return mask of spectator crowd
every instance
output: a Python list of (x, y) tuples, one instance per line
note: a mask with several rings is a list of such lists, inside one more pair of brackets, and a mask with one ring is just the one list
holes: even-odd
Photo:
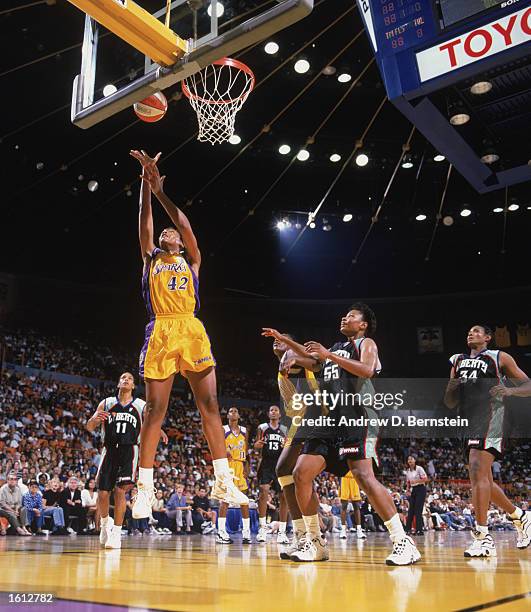
[[(115, 394), (116, 388), (65, 383), (54, 377), (54, 371), (103, 378), (112, 374), (116, 378), (131, 360), (115, 359), (108, 348), (96, 351), (74, 341), (70, 348), (64, 348), (58, 340), (44, 338), (34, 333), (11, 332), (4, 335), (3, 345), (8, 347), (6, 361), (48, 371), (38, 376), (4, 367), (0, 379), (0, 535), (10, 532), (23, 536), (34, 534), (96, 533), (99, 528), (95, 477), (101, 460), (101, 433), (88, 433), (84, 426), (102, 398)], [(153, 506), (153, 519), (137, 521), (131, 517), (131, 498), (136, 491), (129, 492), (125, 526), (129, 534), (211, 532), (216, 528), (216, 505), (208, 498), (214, 479), (208, 447), (201, 433), (200, 418), (190, 396), (183, 397), (175, 393), (172, 397), (164, 428), (170, 443), (158, 447), (155, 465), (156, 500)], [(404, 522), (408, 512), (409, 496), (404, 477), (406, 458), (412, 454), (426, 471), (429, 479), (421, 529), (456, 530), (470, 529), (474, 521), (466, 466), (460, 441), (450, 439), (387, 440), (379, 442), (380, 476), (392, 493), (398, 510)], [(263, 402), (278, 402), (278, 392), (271, 388), (264, 375), (250, 377), (227, 369), (221, 377), (220, 394), (239, 400), (241, 423), (249, 429), (252, 441), (259, 423), (268, 419)], [(493, 467), (494, 479), (503, 479), (515, 503), (526, 507), (530, 481), (529, 463), (530, 441), (520, 440)], [(339, 531), (341, 510), (338, 478), (324, 472), (316, 482), (316, 490), (321, 501), (321, 517), (323, 530)], [(360, 507), (363, 527), (369, 531), (384, 531), (381, 520), (364, 495)], [(257, 467), (259, 456), (252, 453), (250, 469), (250, 498), (258, 499)], [(494, 508), (489, 511), (489, 523), (493, 529), (510, 529), (510, 521)], [(273, 491), (268, 502), (268, 517), (273, 530), (278, 517), (279, 499)], [(353, 528), (352, 508), (347, 511), (347, 525)]]

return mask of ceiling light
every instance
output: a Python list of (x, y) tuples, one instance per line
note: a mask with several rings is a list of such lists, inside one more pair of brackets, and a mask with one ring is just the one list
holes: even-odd
[[(216, 5), (216, 15), (218, 18), (222, 16), (223, 15), (225, 10), (224, 5), (220, 2), (218, 1)], [(212, 5), (210, 4), (207, 9), (208, 16), (212, 16)]]
[(90, 192), (94, 192), (98, 189), (99, 185), (97, 181), (95, 180), (90, 180), (87, 185), (88, 189)]
[(454, 126), (460, 126), (465, 124), (470, 121), (470, 116), (464, 106), (462, 102), (457, 102), (449, 106), (449, 117), (450, 123)]
[(424, 214), (419, 214), (414, 218), (418, 221), (422, 221), (426, 220), (427, 216)]
[(435, 162), (441, 162), (445, 160), (445, 156), (441, 155), (442, 154), (439, 154), (435, 155), (434, 158), (433, 158)]
[(327, 232), (332, 230), (332, 226), (330, 224), (327, 224), (323, 225), (323, 231), (325, 231)]
[(341, 160), (341, 156), (339, 154), (335, 153), (330, 156), (330, 161), (331, 161), (335, 163), (339, 162)]
[(302, 59), (296, 62), (294, 66), (295, 71), (300, 74), (303, 74), (309, 71), (310, 67), (310, 63), (306, 60)]
[(240, 143), (241, 141), (241, 136), (240, 138), (237, 134), (233, 134), (229, 139), (228, 142), (231, 144), (236, 145)]
[(290, 153), (291, 149), (292, 148), (288, 145), (281, 145), (279, 148), (279, 153), (283, 155), (286, 155)]
[(361, 153), (357, 155), (356, 159), (356, 163), (359, 167), (363, 167), (367, 165), (369, 161), (369, 159), (367, 155), (363, 153)]
[(405, 154), (402, 163), (402, 168), (406, 169), (410, 169), (414, 167), (413, 160), (411, 154)]
[(296, 230), (297, 229), (301, 229), (302, 227), (301, 223), (299, 222), (298, 221), (295, 225)]
[(503, 212), (504, 209), (501, 207), (497, 207), (493, 209), (494, 214), (495, 213), (499, 213)]
[(519, 209), (519, 205), (517, 204), (512, 204), (508, 206), (508, 210), (512, 212), (517, 211)]
[(113, 84), (108, 84), (104, 86), (103, 91), (103, 97), (107, 97), (115, 93), (116, 93), (117, 89), (115, 85)]
[(268, 42), (265, 46), (264, 49), (267, 54), (272, 55), (276, 54), (279, 50), (279, 46), (276, 42), (270, 41), (272, 42)]
[(353, 215), (350, 213), (345, 213), (343, 217), (343, 222), (349, 222), (353, 219)]
[(527, 206), (527, 210), (531, 210), (531, 206)]
[(37, 162), (36, 167), (37, 170), (42, 170), (44, 167), (44, 163), (42, 162)]
[(313, 221), (311, 222), (310, 222), (309, 226), (311, 229), (315, 229), (316, 225), (314, 221)]
[(482, 95), (487, 93), (491, 91), (493, 87), (492, 83), (489, 81), (480, 81), (471, 86), (470, 90), (472, 94), (477, 95)]
[(447, 227), (449, 227), (453, 225), (454, 221), (453, 217), (449, 215), (448, 215), (443, 218), (443, 224)]
[(486, 164), (492, 164), (498, 161), (500, 158), (496, 150), (493, 145), (491, 141), (483, 141), (483, 148), (482, 152), (481, 161)]
[(277, 229), (281, 231), (285, 228), (285, 224), (284, 221), (278, 221), (276, 225)]
[(467, 208), (463, 208), (460, 213), (460, 216), (465, 217), (471, 216), (472, 212), (471, 210)]
[(310, 153), (305, 149), (301, 149), (297, 155), (297, 159), (300, 161), (305, 161), (309, 159), (310, 155)]
[(328, 65), (330, 66), (326, 66), (322, 71), (322, 75), (323, 74), (326, 76), (330, 76), (334, 75), (337, 71), (335, 67), (331, 65)]
[(338, 81), (341, 83), (346, 83), (352, 80), (352, 76), (350, 74), (346, 73), (343, 73), (338, 76)]

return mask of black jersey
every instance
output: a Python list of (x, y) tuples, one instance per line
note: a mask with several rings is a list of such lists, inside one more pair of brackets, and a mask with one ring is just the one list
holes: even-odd
[(286, 426), (279, 424), (278, 428), (275, 429), (271, 427), (270, 423), (263, 423), (259, 425), (258, 430), (261, 431), (261, 436), (265, 443), (262, 449), (262, 463), (266, 463), (276, 465), (278, 459), (282, 451), (283, 447), (288, 431)]
[(107, 448), (125, 445), (135, 445), (139, 444), (144, 410), (146, 402), (138, 398), (134, 400), (125, 406), (121, 405), (117, 397), (110, 397), (105, 399), (104, 409), (109, 415), (107, 419), (104, 423), (104, 444)]
[(469, 419), (469, 436), (490, 437), (503, 437), (504, 405), (503, 399), (498, 396), (493, 398), (490, 394), (490, 389), (496, 385), (504, 382), (499, 363), (500, 351), (487, 349), (474, 356), (467, 354), (455, 354), (450, 359), (450, 363), (454, 367), (455, 377), (460, 379), (458, 406), (460, 416)]
[[(319, 386), (322, 392), (326, 390), (328, 396), (324, 397), (332, 416), (337, 419), (341, 416), (353, 417), (355, 412), (360, 415), (365, 413), (364, 408), (371, 403), (370, 399), (374, 393), (374, 388), (370, 379), (361, 378), (349, 372), (328, 358), (322, 369), (319, 379)], [(366, 338), (361, 338), (354, 341), (338, 342), (331, 347), (330, 352), (346, 359), (360, 361), (362, 345)], [(376, 373), (380, 372), (382, 366), (378, 359)]]

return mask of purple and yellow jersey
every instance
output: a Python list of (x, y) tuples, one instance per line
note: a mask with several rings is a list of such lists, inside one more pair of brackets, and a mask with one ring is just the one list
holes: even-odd
[(142, 291), (150, 319), (161, 316), (166, 317), (188, 315), (195, 315), (199, 309), (198, 278), (184, 258), (178, 254), (170, 254), (156, 247), (151, 255), (145, 262), (142, 286)]
[(239, 428), (239, 432), (236, 434), (232, 431), (229, 425), (224, 425), (225, 444), (227, 452), (231, 454), (231, 462), (247, 462), (247, 452), (248, 452), (246, 435), (247, 431), (245, 427), (241, 426)]

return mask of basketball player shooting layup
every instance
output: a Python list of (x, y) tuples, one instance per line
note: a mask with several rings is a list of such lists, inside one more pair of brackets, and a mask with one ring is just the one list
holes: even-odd
[[(445, 403), (450, 408), (459, 407), (461, 417), (468, 418), (470, 431), (474, 437), (466, 441), (466, 451), (472, 491), (472, 502), (475, 510), (476, 524), (471, 545), (464, 552), (464, 557), (482, 557), (497, 556), (493, 537), (488, 533), (487, 514), (491, 501), (507, 513), (517, 530), (517, 549), (527, 548), (531, 541), (531, 512), (515, 507), (493, 479), (491, 466), (495, 458), (501, 458), (504, 439), (504, 397), (511, 396), (526, 397), (531, 396), (531, 382), (528, 377), (518, 366), (512, 356), (502, 351), (487, 349), (492, 337), (492, 329), (483, 325), (475, 325), (468, 331), (467, 342), (469, 353), (453, 355), (450, 359), (451, 367), (450, 378), (445, 397)], [(507, 387), (505, 376), (517, 387)]]
[[(150, 320), (146, 328), (145, 342), (140, 355), (140, 373), (145, 379), (147, 403), (141, 438), (138, 489), (132, 512), (134, 518), (145, 518), (150, 514), (153, 498), (153, 465), (161, 427), (166, 414), (175, 374), (179, 372), (188, 380), (201, 416), (203, 430), (212, 454), (215, 480), (211, 496), (231, 504), (247, 505), (249, 500), (235, 485), (227, 460), (224, 436), (217, 399), (215, 365), (208, 336), (202, 322), (195, 316), (199, 308), (198, 279), (201, 262), (201, 254), (188, 218), (170, 199), (163, 190), (164, 177), (160, 176), (157, 164), (161, 153), (152, 159), (143, 151), (134, 150), (129, 153), (142, 165), (139, 224), (139, 237), (144, 267), (142, 289)], [(151, 192), (156, 196), (175, 226), (165, 228), (159, 236), (159, 248), (155, 248), (151, 199)]]

